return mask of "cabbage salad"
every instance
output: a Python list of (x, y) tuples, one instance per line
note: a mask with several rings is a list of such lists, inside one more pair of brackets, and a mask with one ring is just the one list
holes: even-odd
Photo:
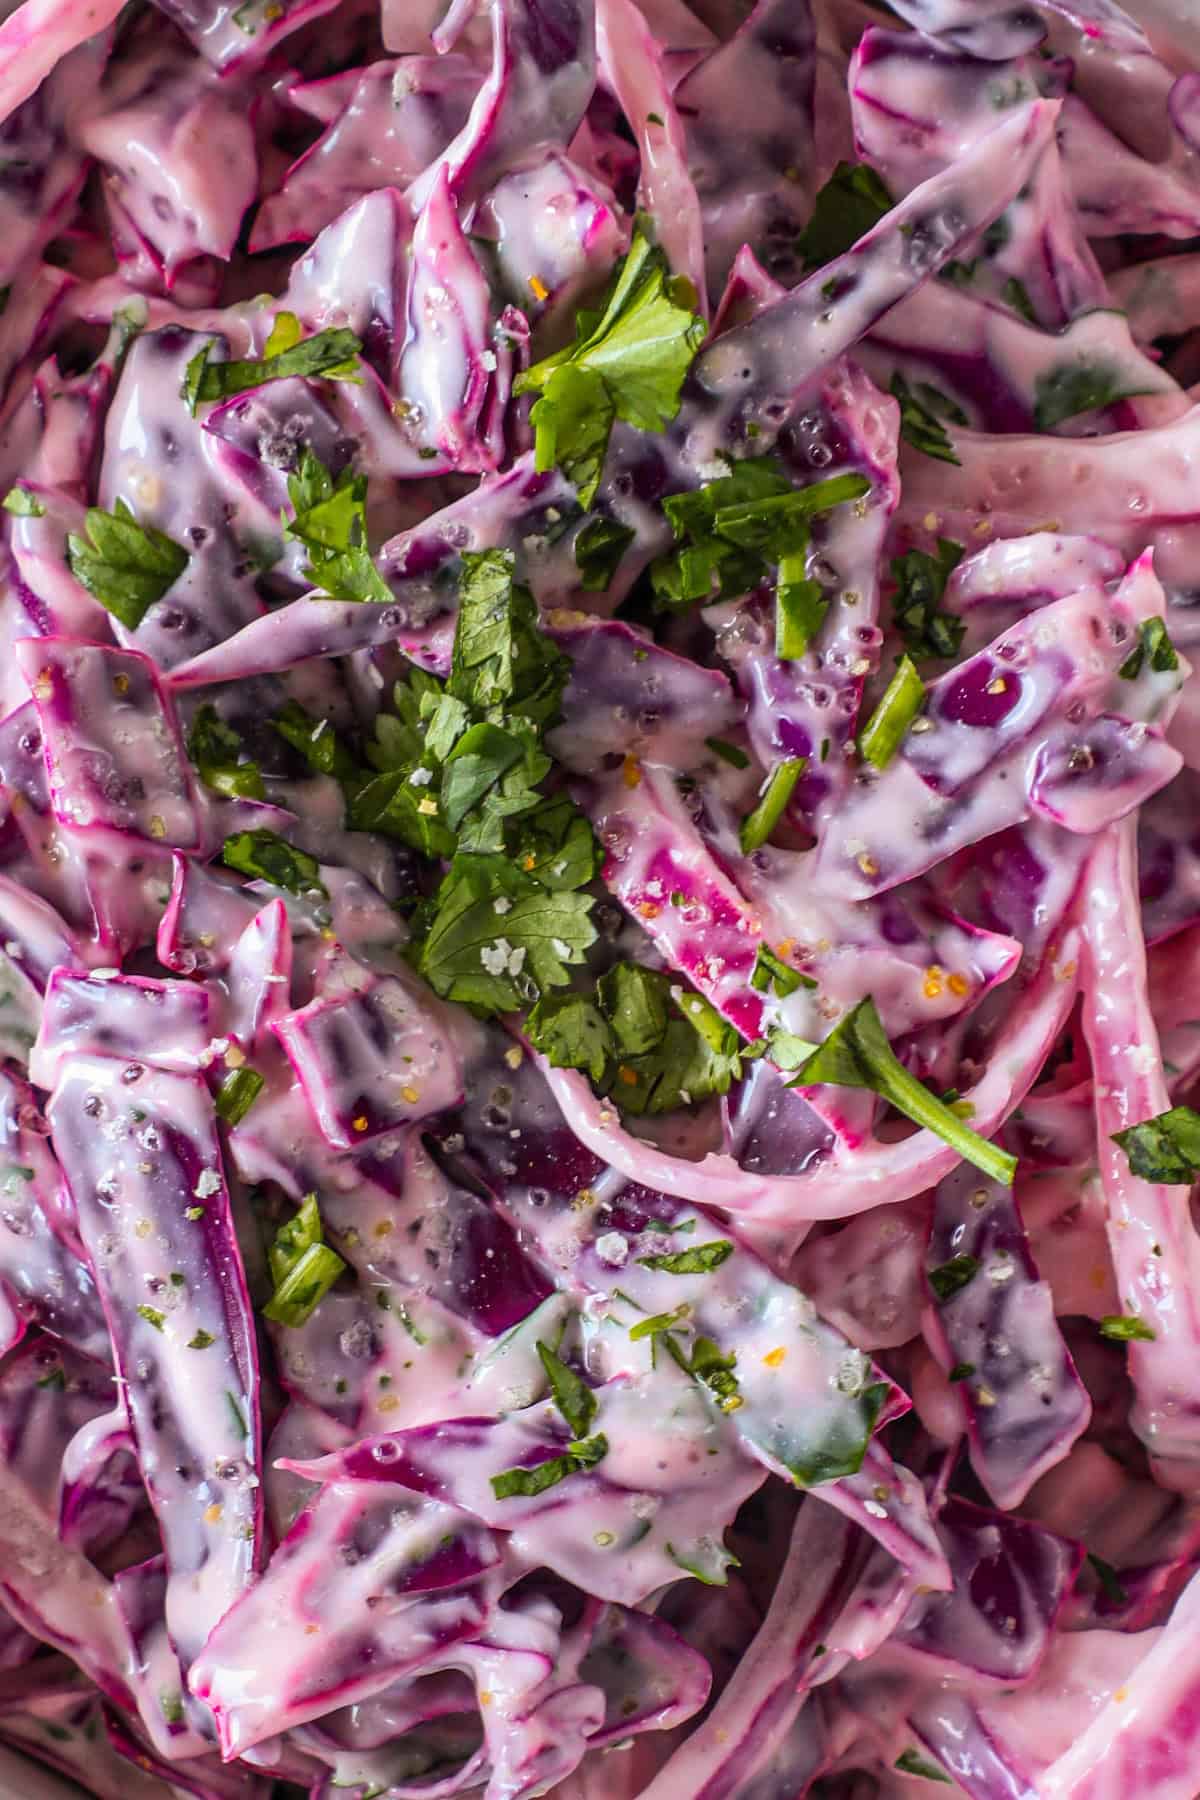
[(1143, 20), (1094, 0), (242, 0), (26, 0), (0, 27), (0, 1120), (0, 1738), (103, 1800), (937, 1800), (1195, 1800), (1200, 1788), (1200, 1154), (1200, 634), (1200, 32), (1189, 0), (1158, 0)]

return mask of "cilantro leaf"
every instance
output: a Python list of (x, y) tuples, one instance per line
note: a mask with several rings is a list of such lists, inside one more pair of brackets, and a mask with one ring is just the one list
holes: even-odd
[(965, 621), (940, 610), (948, 579), (965, 554), (963, 546), (951, 540), (938, 538), (936, 557), (915, 549), (891, 561), (890, 572), (897, 589), (892, 601), (892, 617), (910, 655), (916, 659), (935, 657), (949, 659), (957, 656), (965, 633)]
[(296, 895), (317, 894), (324, 896), (325, 890), (319, 878), (319, 866), (316, 860), (305, 852), (289, 844), (276, 833), (263, 829), (237, 833), (227, 838), (222, 849), (222, 859), (227, 866), (254, 878), (261, 879)]
[(239, 733), (223, 721), (211, 703), (205, 703), (197, 710), (188, 739), (188, 754), (206, 785), (228, 797), (264, 799), (265, 790), (260, 770), (254, 762), (242, 759), (242, 741)]
[(586, 1072), (597, 1085), (603, 1082), (614, 1051), (613, 1037), (607, 1021), (596, 1005), (581, 993), (550, 994), (539, 1000), (528, 1015), (525, 1029), (531, 1044), (555, 1067), (577, 1069)]
[(663, 1040), (668, 1026), (668, 1004), (661, 976), (633, 963), (619, 963), (607, 972), (597, 984), (598, 996), (621, 1054), (634, 1057), (653, 1051)]
[(1118, 674), (1121, 679), (1134, 680), (1139, 676), (1148, 658), (1151, 670), (1160, 674), (1179, 669), (1179, 659), (1162, 617), (1153, 617), (1141, 623), (1137, 642), (1133, 650), (1119, 668)]
[[(541, 989), (567, 985), (569, 964), (580, 964), (597, 935), (589, 916), (594, 903), (591, 896), (578, 893), (549, 893), (540, 889), (514, 901), (507, 897), (503, 858), (469, 858), (470, 867), (461, 867), (459, 858), (438, 892), (435, 915), (419, 952), (419, 969), (439, 995), (490, 1012), (512, 1011), (538, 997)], [(481, 869), (481, 864), (500, 864), (500, 868)]]
[(561, 712), (561, 698), (569, 673), (569, 661), (540, 630), (536, 603), (527, 589), (513, 582), (513, 553), (495, 549), (463, 555), (458, 618), (448, 693), (480, 711), (500, 706), (542, 726), (556, 722)]
[(1194, 1183), (1200, 1171), (1200, 1113), (1185, 1105), (1178, 1105), (1165, 1112), (1115, 1134), (1113, 1140), (1125, 1151), (1132, 1174), (1146, 1180), (1170, 1185)]
[(68, 538), (68, 562), (74, 577), (129, 630), (136, 630), (149, 608), (158, 601), (184, 572), (189, 560), (188, 552), (156, 528), (140, 525), (126, 502), (119, 498), (112, 513), (93, 507), (85, 515), (86, 537), (71, 532)]
[(627, 549), (636, 537), (635, 531), (608, 517), (594, 517), (583, 525), (574, 539), (574, 555), (580, 574), (580, 586), (587, 591), (606, 591)]
[(915, 389), (911, 388), (903, 376), (895, 372), (889, 390), (900, 404), (901, 412), (900, 434), (902, 439), (928, 456), (960, 467), (959, 460), (941, 421), (942, 417), (958, 425), (968, 424), (966, 416), (959, 407), (939, 390), (926, 383), (918, 383)]
[(676, 1275), (710, 1273), (721, 1266), (733, 1254), (734, 1246), (732, 1241), (718, 1239), (680, 1251), (639, 1257), (638, 1264), (656, 1271)]
[(347, 468), (335, 483), (312, 452), (306, 449), (298, 474), (288, 477), (288, 492), (296, 515), (285, 528), (285, 534), (306, 544), (308, 562), (304, 572), (307, 579), (335, 599), (353, 602), (388, 603), (394, 598), (371, 558), (368, 545), (365, 505), (368, 479)]
[(452, 857), (457, 847), (457, 839), (440, 814), (440, 802), (427, 785), (413, 786), (411, 770), (402, 769), (385, 772), (365, 782), (351, 797), (347, 813), (347, 823), (352, 830), (374, 832), (396, 839), (424, 856), (435, 859)]
[(561, 1359), (551, 1347), (539, 1340), (535, 1346), (550, 1385), (555, 1404), (576, 1439), (586, 1437), (596, 1415), (597, 1403), (594, 1392), (582, 1378)]
[(705, 332), (703, 320), (694, 312), (694, 296), (687, 281), (671, 277), (664, 256), (650, 242), (641, 222), (603, 310), (577, 316), (575, 343), (534, 365), (516, 381), (513, 392), (540, 394), (531, 414), (536, 434), (536, 465), (541, 471), (559, 465), (578, 486), (584, 505), (590, 504), (601, 475), (612, 423), (618, 418), (645, 432), (661, 432), (679, 410), (681, 386)]
[(532, 1497), (541, 1494), (573, 1474), (585, 1471), (598, 1463), (608, 1451), (608, 1441), (602, 1433), (592, 1437), (573, 1441), (564, 1454), (550, 1458), (532, 1466), (509, 1469), (491, 1477), (490, 1481), (495, 1498)]
[(553, 892), (567, 892), (587, 885), (597, 873), (603, 855), (590, 822), (566, 796), (560, 796), (544, 802), (536, 809), (519, 820), (512, 840), (512, 857), (515, 867), (543, 887)]
[(1145, 388), (1128, 388), (1125, 377), (1117, 366), (1098, 362), (1069, 362), (1055, 366), (1037, 377), (1035, 383), (1034, 423), (1038, 431), (1049, 431), (1063, 421), (1147, 392)]
[(328, 719), (315, 719), (295, 700), (288, 700), (271, 721), (273, 729), (301, 754), (316, 772), (329, 775), (343, 783), (354, 783), (362, 779), (363, 771)]
[(891, 1049), (872, 999), (868, 997), (850, 1010), (802, 1067), (792, 1086), (808, 1086), (818, 1082), (872, 1090), (919, 1126), (932, 1130), (963, 1157), (999, 1183), (1011, 1187), (1017, 1159), (977, 1134), (905, 1069)]
[(1101, 1336), (1109, 1340), (1125, 1342), (1136, 1341), (1156, 1341), (1156, 1332), (1135, 1315), (1108, 1315), (1101, 1319), (1099, 1328)]
[(945, 1302), (970, 1283), (978, 1273), (981, 1265), (976, 1257), (961, 1253), (927, 1272), (927, 1279), (938, 1301)]
[(359, 380), (354, 364), (363, 347), (360, 339), (345, 327), (323, 330), (306, 339), (294, 336), (289, 326), (280, 333), (280, 321), (295, 315), (279, 314), (262, 358), (211, 362), (212, 339), (190, 360), (185, 373), (183, 392), (193, 414), (199, 404), (229, 398), (270, 381), (295, 377)]
[(867, 163), (852, 164), (842, 160), (816, 196), (812, 218), (797, 240), (797, 249), (806, 270), (815, 269), (840, 257), (877, 224), (893, 205), (892, 197), (876, 172)]

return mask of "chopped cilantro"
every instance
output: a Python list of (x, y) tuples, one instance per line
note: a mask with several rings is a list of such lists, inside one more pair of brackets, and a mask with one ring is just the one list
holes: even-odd
[(189, 554), (170, 537), (153, 527), (140, 525), (126, 502), (119, 498), (112, 513), (92, 506), (85, 514), (86, 537), (72, 532), (68, 537), (68, 563), (75, 577), (128, 631), (136, 630), (148, 609), (162, 597), (187, 568)]
[(913, 389), (898, 371), (893, 376), (889, 392), (900, 402), (901, 414), (900, 434), (903, 440), (930, 457), (959, 466), (959, 460), (941, 421), (944, 417), (954, 424), (966, 425), (967, 417), (955, 403), (930, 384), (919, 382)]
[(941, 1303), (947, 1301), (973, 1280), (981, 1266), (977, 1258), (961, 1253), (927, 1272), (927, 1279), (934, 1294)]
[(821, 1083), (871, 1089), (919, 1126), (932, 1130), (960, 1155), (1002, 1185), (1012, 1186), (1017, 1159), (977, 1134), (939, 1100), (899, 1062), (889, 1044), (872, 999), (868, 997), (850, 1010), (802, 1067), (792, 1085), (805, 1086)]
[(1140, 675), (1147, 660), (1151, 670), (1157, 673), (1167, 673), (1179, 669), (1179, 659), (1163, 618), (1156, 616), (1145, 620), (1140, 624), (1137, 644), (1118, 670), (1119, 677), (1126, 680), (1134, 680)]
[(313, 857), (289, 844), (275, 833), (264, 828), (235, 834), (226, 839), (222, 848), (222, 858), (226, 866), (297, 895), (326, 893), (319, 877), (319, 865)]
[(1172, 1185), (1193, 1183), (1200, 1172), (1200, 1113), (1185, 1105), (1180, 1105), (1114, 1135), (1114, 1141), (1125, 1151), (1132, 1174), (1144, 1180)]
[(602, 591), (608, 588), (625, 552), (637, 535), (632, 529), (606, 517), (596, 517), (586, 521), (574, 539), (574, 555), (580, 574), (580, 586), (587, 591)]
[(536, 1346), (556, 1406), (576, 1439), (585, 1437), (591, 1428), (597, 1409), (597, 1403), (593, 1390), (556, 1353), (551, 1347), (539, 1340)]
[(1085, 361), (1060, 364), (1037, 377), (1035, 383), (1034, 423), (1039, 432), (1049, 431), (1065, 420), (1106, 407), (1146, 392), (1145, 388), (1126, 386), (1127, 379), (1117, 366)]
[(566, 1452), (529, 1467), (512, 1468), (489, 1478), (496, 1499), (537, 1496), (572, 1475), (594, 1467), (607, 1454), (608, 1442), (602, 1433), (592, 1437), (573, 1440)]
[(896, 1759), (894, 1766), (900, 1772), (934, 1782), (953, 1785), (952, 1778), (936, 1765), (922, 1757), (914, 1747), (906, 1750)]
[(188, 754), (205, 784), (225, 796), (258, 799), (265, 798), (265, 790), (260, 770), (254, 762), (242, 759), (242, 741), (239, 733), (225, 722), (210, 703), (205, 703), (197, 710), (188, 739)]
[(813, 216), (797, 240), (797, 249), (806, 270), (816, 269), (840, 257), (875, 226), (893, 206), (892, 198), (882, 180), (868, 164), (841, 161), (815, 197)]
[(718, 1268), (733, 1254), (734, 1246), (731, 1241), (718, 1239), (689, 1247), (682, 1251), (638, 1257), (638, 1263), (655, 1271), (679, 1276), (712, 1272)]
[(2, 503), (4, 510), (15, 517), (44, 517), (46, 512), (46, 507), (26, 486), (19, 484), (12, 487), (5, 496)]
[(285, 528), (286, 535), (304, 543), (309, 557), (304, 576), (333, 599), (352, 602), (388, 603), (393, 595), (372, 560), (368, 544), (366, 514), (367, 477), (347, 468), (335, 481), (311, 451), (306, 448), (299, 472), (288, 477), (288, 491), (295, 515)]
[(933, 657), (948, 659), (958, 656), (965, 630), (964, 620), (940, 610), (948, 579), (965, 554), (964, 547), (951, 540), (938, 538), (936, 557), (915, 549), (891, 561), (890, 571), (897, 590), (892, 600), (892, 617), (910, 655), (917, 659)]
[[(182, 392), (193, 414), (199, 404), (230, 398), (270, 381), (295, 377), (359, 381), (355, 362), (363, 346), (356, 334), (344, 328), (325, 329), (304, 340), (293, 315), (282, 313), (276, 318), (263, 358), (215, 362), (210, 360), (213, 343), (210, 339), (187, 364)], [(283, 322), (292, 319), (294, 327)]]
[(1099, 1328), (1101, 1336), (1109, 1340), (1122, 1342), (1141, 1341), (1151, 1342), (1156, 1340), (1156, 1332), (1135, 1315), (1108, 1315), (1101, 1319)]

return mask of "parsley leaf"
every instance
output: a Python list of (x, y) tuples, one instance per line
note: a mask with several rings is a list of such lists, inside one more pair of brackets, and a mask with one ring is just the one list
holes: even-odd
[(919, 1126), (932, 1130), (959, 1154), (1001, 1184), (1011, 1187), (1016, 1167), (1016, 1159), (996, 1145), (979, 1136), (903, 1067), (891, 1049), (872, 999), (868, 997), (850, 1010), (802, 1067), (792, 1086), (806, 1086), (821, 1083), (871, 1089)]
[(1179, 1105), (1141, 1123), (1115, 1134), (1113, 1140), (1125, 1151), (1132, 1174), (1146, 1180), (1170, 1185), (1194, 1183), (1200, 1171), (1200, 1113), (1185, 1105)]
[(926, 1272), (927, 1278), (932, 1291), (940, 1302), (946, 1302), (972, 1281), (979, 1271), (981, 1265), (978, 1259), (971, 1255), (961, 1254)]
[(1099, 1328), (1101, 1336), (1112, 1341), (1156, 1341), (1156, 1332), (1135, 1315), (1108, 1315), (1101, 1319)]
[(271, 722), (273, 729), (301, 754), (316, 772), (329, 775), (344, 784), (354, 784), (362, 780), (362, 773), (356, 760), (329, 721), (314, 719), (297, 701), (289, 700)]
[(798, 238), (796, 247), (806, 270), (815, 269), (840, 257), (877, 224), (893, 206), (892, 197), (876, 172), (867, 163), (852, 164), (842, 160), (816, 196), (812, 218)]
[(561, 698), (569, 673), (569, 661), (540, 630), (537, 605), (529, 591), (513, 581), (514, 558), (512, 552), (495, 549), (463, 555), (458, 619), (448, 693), (467, 704), (483, 710), (501, 706), (543, 727), (557, 721), (561, 712)]
[(1034, 423), (1038, 431), (1048, 431), (1065, 420), (1109, 406), (1147, 391), (1143, 388), (1128, 389), (1126, 379), (1118, 367), (1100, 362), (1067, 362), (1038, 375), (1035, 382)]
[(254, 762), (242, 759), (242, 741), (239, 733), (225, 722), (210, 703), (205, 703), (197, 710), (188, 739), (188, 754), (206, 785), (228, 797), (264, 799), (265, 790), (260, 770)]
[(237, 833), (226, 839), (222, 849), (222, 858), (226, 866), (297, 895), (325, 894), (317, 861), (305, 852), (289, 844), (276, 833), (263, 829)]
[(1140, 624), (1137, 644), (1118, 670), (1119, 677), (1126, 680), (1135, 680), (1140, 674), (1148, 658), (1151, 671), (1165, 673), (1179, 669), (1179, 659), (1162, 617), (1151, 617)]
[(573, 1474), (585, 1471), (601, 1461), (608, 1449), (607, 1439), (602, 1433), (592, 1437), (574, 1440), (565, 1454), (550, 1458), (532, 1466), (509, 1469), (489, 1478), (496, 1499), (537, 1496)]
[(597, 1412), (597, 1402), (594, 1393), (587, 1383), (546, 1344), (539, 1340), (535, 1346), (550, 1385), (555, 1404), (576, 1439), (586, 1437)]
[(661, 432), (678, 411), (682, 384), (704, 334), (704, 322), (694, 311), (694, 294), (685, 279), (671, 277), (665, 258), (650, 242), (640, 221), (629, 251), (602, 311), (578, 315), (575, 344), (537, 363), (516, 381), (513, 392), (539, 394), (531, 413), (538, 470), (560, 466), (577, 487), (583, 504), (589, 506), (598, 486), (613, 422), (619, 418), (645, 432)]
[(599, 980), (598, 993), (621, 1053), (632, 1058), (652, 1051), (663, 1042), (668, 1026), (668, 997), (661, 977), (636, 963), (618, 963)]
[(345, 327), (324, 330), (302, 340), (299, 325), (281, 327), (281, 321), (295, 318), (283, 312), (277, 318), (262, 358), (211, 362), (212, 340), (206, 343), (187, 364), (182, 392), (193, 414), (199, 404), (229, 398), (270, 381), (294, 377), (360, 380), (354, 364), (363, 347), (360, 339)]
[(580, 586), (587, 591), (606, 591), (627, 549), (636, 537), (635, 531), (608, 517), (596, 517), (587, 521), (575, 536), (573, 548), (576, 562), (580, 572)]
[(152, 527), (139, 525), (126, 501), (118, 499), (112, 513), (93, 507), (85, 512), (86, 537), (71, 532), (68, 538), (68, 563), (77, 580), (129, 630), (136, 630), (149, 608), (158, 601), (184, 572), (189, 560), (188, 553), (168, 536)]
[(311, 451), (306, 448), (299, 472), (288, 477), (288, 490), (295, 514), (284, 534), (305, 543), (309, 558), (304, 572), (307, 579), (335, 599), (353, 602), (389, 603), (394, 598), (371, 558), (368, 544), (365, 507), (368, 478), (347, 468), (335, 482)]
[(967, 417), (958, 406), (939, 390), (926, 383), (918, 383), (914, 390), (899, 372), (893, 374), (889, 392), (900, 402), (901, 414), (900, 436), (903, 440), (928, 456), (959, 466), (959, 459), (940, 420), (946, 417), (952, 424), (967, 425)]
[(949, 659), (957, 657), (966, 628), (964, 620), (940, 610), (948, 579), (965, 554), (963, 546), (951, 540), (938, 538), (936, 557), (915, 549), (890, 562), (890, 572), (897, 589), (892, 599), (892, 617), (910, 655), (917, 659), (934, 657)]

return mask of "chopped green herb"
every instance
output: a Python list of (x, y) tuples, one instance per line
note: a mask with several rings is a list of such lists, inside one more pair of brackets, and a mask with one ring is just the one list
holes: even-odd
[(956, 1384), (969, 1379), (976, 1374), (976, 1365), (969, 1362), (957, 1362), (950, 1370), (947, 1378), (949, 1382)]
[(586, 1072), (597, 1085), (602, 1084), (614, 1054), (614, 1041), (607, 1021), (597, 1006), (583, 994), (544, 995), (529, 1013), (526, 1023), (526, 1033), (535, 1050), (544, 1055), (553, 1067), (577, 1069)]
[(313, 857), (289, 844), (275, 833), (263, 828), (236, 834), (226, 839), (222, 849), (222, 859), (228, 867), (297, 895), (324, 894), (325, 890), (319, 878), (319, 865)]
[(650, 243), (641, 222), (603, 310), (577, 316), (575, 343), (534, 365), (514, 384), (514, 393), (538, 393), (530, 418), (535, 430), (535, 465), (542, 471), (559, 465), (576, 486), (583, 505), (590, 505), (598, 486), (613, 422), (619, 418), (646, 432), (661, 432), (679, 409), (681, 385), (706, 329), (694, 307), (695, 297), (686, 279), (671, 277), (663, 254)]
[(135, 1308), (138, 1315), (160, 1333), (164, 1327), (166, 1315), (161, 1311), (145, 1304), (140, 1304)]
[(265, 790), (260, 770), (254, 762), (241, 760), (243, 746), (240, 734), (225, 722), (210, 703), (205, 703), (197, 710), (188, 739), (188, 754), (205, 784), (228, 797), (264, 799)]
[(817, 581), (803, 577), (803, 559), (797, 572), (792, 572), (792, 558), (786, 557), (781, 560), (776, 592), (775, 634), (775, 654), (781, 660), (796, 660), (804, 654), (819, 630), (829, 609), (830, 601)]
[(812, 218), (798, 238), (796, 247), (806, 270), (816, 269), (840, 257), (877, 224), (893, 206), (892, 198), (882, 180), (868, 164), (841, 161), (816, 196)]
[(37, 1380), (36, 1385), (39, 1389), (54, 1389), (65, 1391), (67, 1384), (65, 1372), (61, 1365), (57, 1365)]
[(291, 1328), (303, 1325), (346, 1267), (341, 1257), (325, 1244), (314, 1244), (307, 1249), (276, 1288), (271, 1300), (264, 1309), (264, 1317)]
[(1172, 1185), (1193, 1183), (1200, 1172), (1200, 1113), (1185, 1105), (1181, 1105), (1115, 1134), (1113, 1140), (1125, 1151), (1132, 1174), (1144, 1180)]
[(709, 1273), (720, 1267), (733, 1253), (734, 1245), (730, 1240), (715, 1240), (693, 1246), (681, 1251), (638, 1257), (638, 1263), (653, 1270), (674, 1275)]
[(935, 1764), (923, 1758), (914, 1747), (904, 1751), (896, 1760), (894, 1767), (900, 1772), (934, 1782), (953, 1785), (952, 1778)]
[(706, 746), (716, 755), (731, 766), (739, 770), (747, 768), (750, 764), (751, 758), (747, 753), (737, 746), (721, 738), (711, 737), (705, 740)]
[(916, 549), (891, 561), (890, 571), (897, 590), (892, 599), (892, 617), (910, 655), (915, 658), (953, 658), (958, 655), (965, 632), (965, 621), (940, 609), (949, 577), (965, 554), (964, 547), (951, 540), (938, 538), (936, 557)]
[(68, 537), (68, 562), (74, 576), (127, 630), (136, 630), (149, 608), (161, 598), (188, 567), (188, 553), (170, 537), (153, 527), (140, 525), (126, 502), (119, 498), (112, 513), (93, 507), (85, 514), (86, 537), (71, 532)]
[(914, 390), (898, 372), (893, 375), (889, 391), (900, 402), (901, 414), (900, 434), (903, 440), (930, 457), (959, 466), (959, 460), (942, 423), (942, 417), (960, 426), (967, 423), (967, 417), (956, 404), (930, 384), (918, 383)]
[(610, 1025), (617, 1048), (623, 1056), (636, 1057), (652, 1051), (662, 1043), (668, 1024), (668, 1000), (661, 977), (637, 964), (619, 962), (601, 978), (597, 985), (598, 998)]
[(202, 1350), (212, 1346), (216, 1342), (216, 1338), (201, 1327), (188, 1342), (187, 1348), (194, 1350)]
[(597, 1403), (594, 1392), (549, 1346), (539, 1340), (535, 1346), (550, 1385), (555, 1404), (576, 1439), (585, 1438), (595, 1418)]
[(268, 1262), (273, 1282), (277, 1287), (309, 1248), (323, 1242), (323, 1226), (316, 1192), (310, 1192), (292, 1218), (279, 1228), (268, 1250)]
[(366, 521), (367, 477), (348, 468), (335, 481), (311, 451), (306, 448), (299, 472), (288, 477), (288, 493), (295, 515), (285, 528), (286, 535), (303, 542), (309, 556), (304, 576), (334, 599), (351, 602), (387, 604), (394, 596), (374, 564), (369, 549)]
[(2, 503), (4, 510), (16, 517), (43, 517), (46, 513), (46, 506), (23, 485), (19, 484), (11, 488), (5, 496)]
[(1179, 660), (1163, 619), (1156, 616), (1142, 622), (1139, 628), (1138, 640), (1133, 650), (1119, 668), (1118, 674), (1121, 679), (1134, 680), (1140, 675), (1147, 660), (1153, 672), (1164, 673), (1178, 670)]
[(1003, 296), (1006, 303), (1021, 317), (1028, 323), (1036, 325), (1037, 321), (1035, 309), (1027, 288), (1019, 278), (1011, 277), (1004, 283)]
[(249, 1438), (249, 1429), (243, 1408), (237, 1396), (231, 1390), (225, 1390), (225, 1397), (227, 1405), (234, 1428), (241, 1439), (245, 1440)]
[(1099, 1328), (1101, 1336), (1112, 1341), (1125, 1342), (1142, 1341), (1151, 1342), (1156, 1340), (1156, 1332), (1135, 1315), (1108, 1315), (1101, 1319)]
[(796, 785), (808, 766), (807, 757), (794, 757), (777, 764), (770, 774), (757, 805), (743, 821), (740, 830), (740, 843), (743, 854), (750, 854), (767, 842), (786, 809)]
[(1148, 391), (1143, 387), (1128, 388), (1127, 380), (1118, 367), (1100, 362), (1067, 362), (1036, 377), (1035, 384), (1034, 424), (1039, 432), (1049, 431), (1065, 420), (1112, 405), (1121, 400), (1135, 397)]
[(532, 1466), (509, 1469), (489, 1478), (496, 1499), (537, 1496), (572, 1475), (594, 1467), (607, 1454), (608, 1442), (602, 1433), (593, 1437), (574, 1440), (566, 1452)]
[(786, 998), (802, 986), (815, 987), (816, 983), (791, 967), (766, 944), (759, 946), (755, 965), (750, 978), (750, 985), (756, 992), (773, 993), (780, 998)]
[(888, 766), (924, 701), (924, 685), (911, 659), (906, 655), (901, 659), (887, 688), (859, 737), (859, 749), (862, 756), (880, 770)]
[(169, 1724), (183, 1724), (185, 1716), (182, 1692), (178, 1690), (163, 1690), (159, 1696), (160, 1710), (165, 1721)]
[(358, 381), (356, 361), (363, 347), (360, 339), (346, 328), (326, 329), (306, 339), (296, 339), (287, 328), (280, 337), (280, 320), (292, 315), (281, 315), (277, 318), (263, 358), (211, 362), (212, 339), (188, 363), (182, 391), (193, 413), (199, 404), (230, 398), (270, 381), (299, 377)]
[(964, 1158), (1000, 1184), (1011, 1187), (1017, 1159), (978, 1135), (939, 1100), (898, 1061), (886, 1037), (873, 1001), (869, 996), (848, 1012), (801, 1069), (792, 1086), (807, 1086), (819, 1083), (865, 1088), (874, 1091), (917, 1125), (932, 1130)]
[(263, 1076), (252, 1067), (245, 1066), (228, 1072), (217, 1092), (215, 1106), (218, 1115), (230, 1127), (236, 1126), (243, 1120), (265, 1085)]
[(943, 1303), (951, 1298), (971, 1282), (978, 1273), (981, 1265), (977, 1258), (961, 1253), (927, 1272), (927, 1280), (937, 1299)]
[(580, 574), (580, 586), (587, 591), (604, 591), (608, 588), (625, 552), (636, 537), (634, 530), (610, 518), (597, 517), (587, 521), (576, 535), (574, 542), (574, 555)]

